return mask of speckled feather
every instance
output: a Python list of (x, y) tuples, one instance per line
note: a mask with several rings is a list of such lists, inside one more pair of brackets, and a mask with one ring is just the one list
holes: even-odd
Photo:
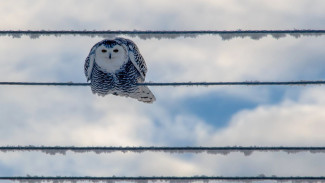
[[(136, 45), (130, 40), (122, 38), (118, 38), (111, 40), (104, 40), (94, 45), (85, 61), (84, 69), (87, 80), (91, 80), (91, 89), (93, 93), (102, 96), (109, 94), (134, 98), (142, 102), (151, 103), (155, 101), (155, 97), (154, 96), (147, 86), (137, 86), (136, 83), (140, 83), (144, 82), (147, 70), (146, 64)], [(116, 44), (113, 41), (117, 44), (122, 45), (128, 50), (128, 60), (117, 70), (113, 73), (108, 73), (101, 69), (94, 59), (93, 64), (91, 61), (92, 57), (94, 57), (95, 51), (99, 46), (103, 44), (107, 44), (108, 41), (111, 44)]]

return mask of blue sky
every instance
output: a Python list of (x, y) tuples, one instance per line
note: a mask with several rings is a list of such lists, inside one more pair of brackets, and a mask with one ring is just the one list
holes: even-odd
[[(114, 96), (100, 97), (93, 95), (88, 87), (31, 87), (1, 86), (0, 91), (0, 145), (105, 146), (295, 146), (323, 146), (325, 137), (324, 129), (325, 91), (324, 86), (225, 86), (203, 87), (150, 87), (158, 100), (152, 105), (144, 104), (132, 99)], [(245, 1), (233, 0), (208, 1), (196, 0), (136, 0), (95, 0), (91, 2), (82, 0), (34, 1), (4, 0), (0, 2), (0, 30), (171, 30), (306, 29), (325, 29), (324, 12), (325, 2), (318, 0), (291, 0), (285, 1), (249, 0)], [(195, 38), (155, 39), (122, 36), (133, 40), (138, 46), (148, 66), (147, 81), (160, 82), (203, 81), (273, 81), (322, 80), (325, 76), (323, 68), (325, 55), (325, 36), (305, 36), (297, 38), (290, 36), (278, 39), (269, 36), (256, 40), (247, 37), (224, 40), (220, 36), (204, 35)], [(283, 153), (254, 153), (249, 156), (238, 153), (232, 153), (226, 156), (206, 154), (124, 153), (97, 154), (93, 153), (58, 155), (53, 156), (42, 153), (24, 152), (6, 153), (0, 152), (0, 176), (23, 176), (27, 175), (72, 176), (80, 175), (95, 176), (158, 176), (162, 175), (179, 176), (205, 175), (224, 176), (256, 176), (260, 174), (286, 176), (321, 176), (325, 167), (325, 157), (323, 153), (312, 154), (308, 153), (287, 154)], [(0, 40), (0, 81), (84, 82), (83, 65), (91, 47), (104, 38), (81, 36), (42, 36), (34, 40), (24, 35), (20, 39), (1, 35)]]

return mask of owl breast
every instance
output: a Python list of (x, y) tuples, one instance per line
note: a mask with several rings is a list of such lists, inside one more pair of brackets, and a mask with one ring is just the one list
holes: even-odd
[(126, 95), (129, 93), (135, 92), (137, 88), (136, 83), (140, 81), (140, 76), (137, 70), (131, 62), (130, 61), (122, 65), (122, 67), (118, 69), (111, 73), (108, 73), (104, 71), (96, 64), (94, 66), (93, 72), (91, 80), (92, 92), (102, 96), (109, 94), (122, 95)]

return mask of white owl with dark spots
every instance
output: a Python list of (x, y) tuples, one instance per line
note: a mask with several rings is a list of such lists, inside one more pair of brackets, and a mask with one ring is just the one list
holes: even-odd
[(109, 94), (134, 98), (140, 101), (148, 103), (152, 103), (155, 101), (155, 97), (148, 87), (143, 85), (138, 85), (138, 83), (144, 83), (147, 70), (146, 64), (135, 43), (129, 39), (119, 38), (113, 39), (106, 39), (94, 45), (85, 61), (84, 70), (88, 81), (90, 81), (91, 89), (93, 93), (102, 96)]

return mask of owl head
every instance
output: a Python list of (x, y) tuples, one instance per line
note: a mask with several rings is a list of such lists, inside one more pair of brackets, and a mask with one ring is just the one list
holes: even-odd
[(88, 82), (91, 78), (91, 76), (94, 65), (96, 64), (98, 69), (99, 69), (106, 73), (114, 73), (119, 70), (124, 68), (122, 66), (129, 61), (132, 62), (133, 66), (138, 70), (142, 80), (144, 81), (147, 70), (146, 64), (137, 47), (135, 43), (131, 40), (119, 37), (114, 38), (116, 39), (106, 39), (97, 43), (92, 47), (88, 56), (85, 62), (84, 69)]
[(120, 69), (128, 60), (128, 52), (127, 47), (116, 40), (111, 40), (107, 39), (98, 43), (92, 48), (90, 58), (90, 62), (96, 63), (103, 72), (109, 73), (113, 73)]

